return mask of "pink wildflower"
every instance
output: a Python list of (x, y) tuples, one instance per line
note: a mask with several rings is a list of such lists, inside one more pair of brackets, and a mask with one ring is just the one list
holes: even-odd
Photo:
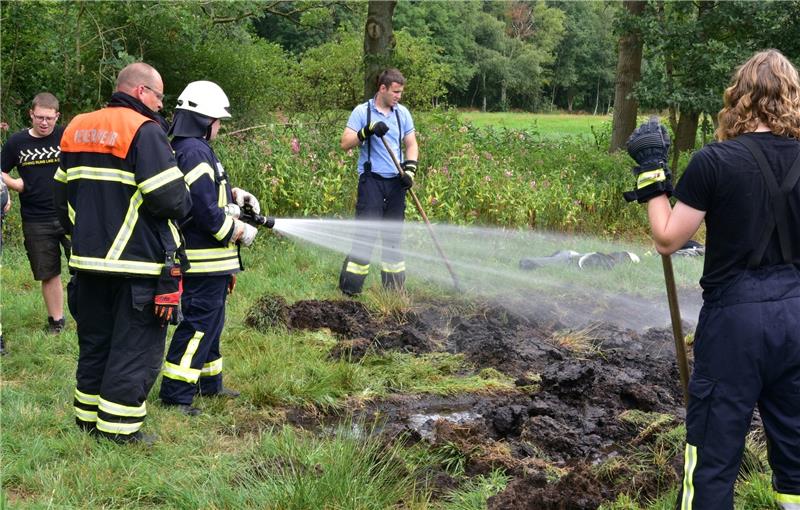
[(300, 145), (299, 140), (295, 137), (293, 137), (291, 141), (291, 150), (294, 154), (298, 154), (300, 151)]

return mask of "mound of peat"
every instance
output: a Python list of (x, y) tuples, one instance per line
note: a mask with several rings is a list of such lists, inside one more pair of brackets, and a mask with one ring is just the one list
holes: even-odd
[[(460, 312), (442, 303), (423, 303), (399, 319), (376, 320), (362, 304), (352, 301), (301, 301), (289, 306), (268, 300), (260, 305), (283, 320), (287, 329), (329, 329), (341, 340), (330, 355), (357, 361), (366, 353), (397, 349), (418, 353), (441, 351), (463, 354), (477, 369), (491, 367), (516, 379), (516, 387), (500, 394), (441, 396), (395, 395), (382, 400), (359, 404), (352, 411), (360, 420), (381, 422), (381, 431), (389, 438), (428, 442), (432, 448), (456, 448), (464, 458), (466, 474), (484, 474), (501, 467), (513, 478), (505, 490), (488, 501), (491, 509), (549, 508), (592, 509), (630, 487), (618, 477), (599, 478), (591, 467), (630, 452), (643, 441), (640, 428), (621, 418), (628, 412), (659, 413), (673, 426), (684, 417), (671, 334), (668, 330), (650, 330), (640, 333), (605, 323), (588, 324), (577, 330), (567, 330), (560, 324), (540, 320), (541, 314), (519, 315), (496, 305)], [(444, 472), (428, 475), (444, 492), (453, 482)], [(645, 479), (638, 488), (641, 494), (648, 495), (657, 483), (664, 483), (664, 475), (651, 483)], [(309, 426), (311, 419), (299, 410), (289, 415), (294, 424)], [(677, 473), (667, 473), (667, 482), (677, 481)]]

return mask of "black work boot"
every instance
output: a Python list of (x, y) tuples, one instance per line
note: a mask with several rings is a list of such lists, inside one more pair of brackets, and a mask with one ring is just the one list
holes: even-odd
[(56, 335), (61, 333), (65, 327), (65, 318), (63, 317), (58, 320), (53, 319), (53, 317), (48, 317), (48, 333)]
[(240, 397), (240, 392), (227, 387), (223, 386), (219, 392), (209, 395), (212, 396), (221, 397), (233, 399)]
[[(364, 282), (368, 273), (358, 274), (347, 270), (351, 260), (348, 256), (344, 261), (340, 274), (339, 281), (339, 288), (341, 292), (349, 296), (356, 296), (360, 294), (362, 290)], [(359, 264), (354, 262), (356, 266), (366, 267), (367, 273), (369, 268), (369, 264)]]
[(101, 437), (119, 444), (140, 444), (147, 447), (151, 447), (158, 439), (157, 434), (146, 434), (140, 431), (128, 435), (122, 434), (112, 434), (98, 431), (95, 437)]
[(172, 408), (185, 415), (190, 416), (197, 416), (202, 414), (202, 410), (189, 404), (183, 404), (171, 402), (163, 401), (162, 399), (162, 405), (167, 407)]
[(395, 272), (389, 272), (381, 271), (381, 277), (383, 288), (389, 290), (401, 291), (404, 289), (405, 275), (405, 271)]

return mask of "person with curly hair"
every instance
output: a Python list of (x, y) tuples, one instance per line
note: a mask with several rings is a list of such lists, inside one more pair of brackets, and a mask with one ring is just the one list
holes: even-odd
[[(642, 125), (629, 140), (628, 151), (639, 164), (636, 198), (647, 203), (649, 220), (658, 252), (669, 255), (683, 246), (705, 220), (707, 232), (704, 271), (700, 281), (704, 300), (695, 335), (693, 372), (689, 382), (684, 473), (678, 508), (684, 509), (733, 509), (734, 488), (755, 406), (759, 411), (766, 435), (777, 503), (782, 509), (800, 509), (800, 184), (800, 81), (796, 67), (779, 51), (771, 49), (757, 53), (739, 67), (724, 94), (724, 106), (718, 116), (717, 142), (705, 146), (694, 155), (673, 192), (668, 169), (649, 162), (664, 161), (669, 141), (663, 126)], [(668, 199), (671, 192), (677, 200), (673, 208)]]

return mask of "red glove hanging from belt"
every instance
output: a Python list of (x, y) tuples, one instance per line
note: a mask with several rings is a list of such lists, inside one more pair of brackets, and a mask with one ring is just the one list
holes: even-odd
[(156, 306), (154, 310), (156, 317), (160, 319), (162, 327), (168, 324), (178, 324), (182, 319), (182, 315), (180, 307), (182, 291), (182, 275), (181, 266), (174, 261), (173, 257), (168, 256), (158, 282), (154, 301)]

